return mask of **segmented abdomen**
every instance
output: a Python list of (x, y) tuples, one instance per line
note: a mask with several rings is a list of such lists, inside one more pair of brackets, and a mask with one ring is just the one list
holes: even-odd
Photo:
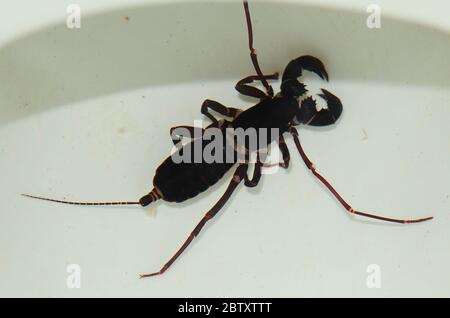
[[(207, 163), (203, 162), (199, 163), (193, 163), (185, 162), (175, 163), (170, 156), (157, 168), (153, 183), (162, 195), (162, 199), (171, 202), (181, 202), (194, 197), (219, 181), (224, 175), (235, 163), (227, 163), (222, 160), (219, 162)], [(201, 142), (204, 146), (210, 142), (200, 139), (183, 146), (184, 151), (189, 147), (195, 149), (194, 144)]]

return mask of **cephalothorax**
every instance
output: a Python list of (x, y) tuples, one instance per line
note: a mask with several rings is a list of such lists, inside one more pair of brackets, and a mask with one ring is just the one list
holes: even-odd
[[(241, 94), (259, 99), (259, 103), (244, 111), (234, 108), (227, 107), (215, 101), (205, 100), (201, 107), (201, 112), (212, 121), (211, 125), (203, 129), (189, 126), (180, 126), (171, 128), (171, 136), (174, 129), (182, 127), (193, 132), (197, 129), (201, 129), (202, 133), (211, 128), (225, 129), (229, 127), (246, 129), (275, 128), (279, 130), (279, 134), (276, 140), (270, 137), (262, 148), (266, 147), (273, 141), (277, 141), (282, 155), (283, 159), (278, 165), (283, 168), (287, 168), (290, 161), (290, 154), (282, 134), (290, 133), (305, 164), (311, 171), (332, 193), (349, 213), (390, 222), (403, 223), (414, 223), (428, 220), (432, 217), (409, 220), (394, 219), (354, 210), (338, 193), (324, 177), (317, 172), (315, 167), (309, 159), (302, 148), (295, 126), (302, 124), (316, 126), (332, 125), (337, 121), (342, 112), (342, 104), (338, 97), (323, 88), (320, 96), (328, 106), (318, 111), (316, 107), (316, 101), (308, 93), (306, 86), (298, 80), (305, 70), (315, 73), (324, 80), (328, 81), (328, 75), (322, 62), (318, 59), (309, 55), (300, 57), (289, 62), (282, 75), (280, 92), (275, 95), (268, 81), (278, 79), (278, 73), (264, 75), (260, 69), (255, 51), (253, 47), (253, 38), (251, 21), (247, 1), (244, 1), (244, 5), (248, 30), (250, 55), (257, 74), (246, 77), (238, 82), (235, 87)], [(161, 199), (173, 202), (182, 202), (199, 194), (220, 180), (228, 170), (237, 165), (235, 172), (224, 194), (219, 200), (204, 216), (177, 252), (159, 271), (141, 276), (148, 277), (164, 273), (198, 234), (209, 219), (215, 216), (224, 205), (238, 185), (243, 181), (246, 186), (253, 187), (257, 185), (261, 177), (261, 169), (266, 165), (258, 158), (251, 178), (247, 173), (248, 162), (239, 163), (235, 162), (193, 163), (175, 163), (170, 155), (157, 169), (153, 182), (154, 188), (138, 201), (128, 202), (72, 202), (27, 195), (29, 197), (56, 202), (81, 205), (137, 205), (146, 206), (155, 201)], [(197, 143), (207, 144), (209, 141), (199, 138), (181, 147), (180, 151)], [(265, 88), (266, 92), (250, 85), (254, 81), (261, 81)], [(212, 110), (226, 118), (220, 120), (216, 119), (211, 113)], [(178, 144), (181, 139), (173, 138), (174, 144)]]

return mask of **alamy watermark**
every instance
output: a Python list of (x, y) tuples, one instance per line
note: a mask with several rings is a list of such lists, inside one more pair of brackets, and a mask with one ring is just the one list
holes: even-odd
[(66, 278), (66, 284), (67, 288), (72, 289), (77, 289), (81, 288), (81, 269), (80, 265), (76, 264), (68, 264), (66, 268), (66, 273), (67, 271), (68, 275)]
[(381, 288), (381, 268), (379, 265), (375, 264), (371, 264), (367, 266), (366, 272), (370, 274), (366, 277), (366, 284), (367, 288), (372, 289), (377, 288), (377, 289)]
[(380, 29), (381, 27), (381, 7), (377, 4), (371, 4), (367, 6), (366, 11), (369, 15), (366, 20), (366, 24), (369, 29)]
[[(280, 153), (277, 147), (268, 147), (274, 142), (279, 140), (280, 136), (280, 132), (279, 128), (234, 128), (225, 122), (221, 122), (217, 127), (209, 127), (205, 129), (201, 128), (201, 121), (195, 121), (193, 127), (183, 126), (177, 127), (171, 131), (171, 135), (174, 145), (171, 152), (172, 161), (177, 164), (182, 163), (261, 163), (276, 170), (276, 168), (280, 162)], [(271, 160), (274, 155), (278, 157), (275, 165)], [(190, 139), (191, 142), (183, 144), (183, 139)], [(269, 149), (273, 152), (268, 156)]]
[(67, 28), (72, 29), (80, 29), (81, 27), (81, 8), (79, 4), (69, 4), (66, 9), (67, 16), (66, 19), (66, 24)]

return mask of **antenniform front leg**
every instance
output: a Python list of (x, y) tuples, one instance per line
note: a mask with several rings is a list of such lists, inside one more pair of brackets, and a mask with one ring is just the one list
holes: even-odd
[(430, 220), (434, 217), (428, 217), (416, 219), (399, 219), (391, 218), (365, 212), (354, 210), (343, 198), (331, 184), (322, 175), (318, 173), (314, 164), (310, 160), (302, 148), (297, 130), (292, 126), (290, 132), (294, 139), (295, 144), (305, 164), (315, 177), (319, 179), (328, 189), (335, 197), (346, 210), (349, 213), (369, 218), (390, 222), (407, 224), (408, 223), (416, 223)]

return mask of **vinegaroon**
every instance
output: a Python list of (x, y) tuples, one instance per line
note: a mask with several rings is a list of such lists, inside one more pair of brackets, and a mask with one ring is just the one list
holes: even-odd
[[(273, 142), (277, 142), (283, 158), (279, 166), (286, 169), (289, 165), (290, 154), (282, 134), (290, 133), (301, 156), (308, 169), (325, 185), (348, 212), (357, 215), (390, 222), (403, 223), (415, 223), (432, 219), (432, 217), (407, 220), (390, 218), (355, 210), (348, 204), (334, 188), (317, 170), (302, 148), (296, 126), (300, 124), (316, 126), (333, 125), (341, 114), (343, 109), (340, 99), (324, 88), (319, 96), (326, 102), (327, 107), (317, 111), (316, 102), (311, 96), (306, 96), (308, 91), (303, 83), (298, 81), (304, 70), (314, 73), (327, 82), (328, 75), (322, 62), (317, 58), (310, 56), (302, 56), (289, 62), (282, 75), (280, 91), (276, 96), (268, 81), (278, 79), (278, 73), (264, 75), (259, 66), (256, 52), (253, 46), (253, 38), (252, 25), (247, 1), (243, 0), (248, 32), (250, 56), (257, 74), (243, 78), (234, 87), (241, 94), (259, 99), (257, 104), (244, 111), (234, 108), (227, 107), (216, 101), (205, 100), (201, 107), (201, 113), (211, 120), (212, 124), (205, 129), (188, 126), (172, 127), (171, 134), (177, 128), (184, 128), (194, 133), (197, 128), (203, 133), (210, 128), (244, 128), (268, 129), (275, 128), (279, 130), (278, 140), (271, 134), (266, 144), (258, 146), (257, 152), (264, 150)], [(215, 205), (207, 212), (172, 258), (157, 272), (141, 275), (141, 278), (159, 275), (166, 271), (199, 233), (206, 223), (218, 213), (242, 181), (248, 187), (256, 187), (261, 177), (261, 169), (266, 165), (257, 159), (251, 179), (248, 174), (248, 162), (225, 162), (175, 163), (170, 155), (157, 169), (153, 181), (154, 188), (136, 202), (75, 202), (51, 199), (23, 194), (28, 197), (62, 203), (80, 205), (137, 205), (146, 206), (160, 199), (171, 202), (182, 202), (194, 197), (219, 181), (237, 163), (237, 167), (225, 192)], [(200, 143), (204, 146), (212, 141), (201, 138), (179, 147), (181, 152)], [(265, 88), (265, 92), (249, 84), (260, 80)], [(211, 110), (231, 120), (218, 120), (212, 115)], [(173, 138), (174, 144), (178, 144), (181, 139)]]

